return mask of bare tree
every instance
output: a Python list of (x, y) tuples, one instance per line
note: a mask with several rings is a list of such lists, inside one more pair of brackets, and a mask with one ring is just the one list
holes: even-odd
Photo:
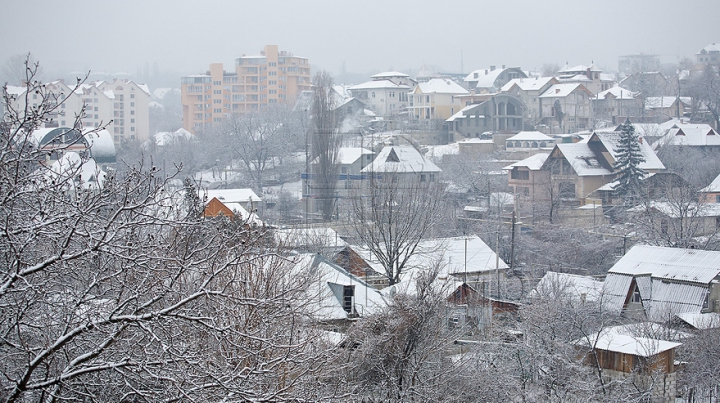
[(443, 186), (436, 182), (422, 182), (421, 177), (414, 174), (384, 173), (382, 177), (371, 178), (365, 188), (355, 189), (352, 196), (352, 226), (360, 241), (384, 267), (386, 276), (390, 285), (397, 283), (400, 279), (406, 264), (423, 238), (430, 234), (440, 215)]
[(233, 115), (229, 117), (221, 130), (226, 131), (229, 136), (225, 138), (231, 146), (236, 156), (241, 160), (246, 172), (250, 177), (258, 190), (262, 192), (265, 172), (281, 163), (282, 159), (290, 153), (292, 143), (289, 139), (292, 115), (290, 110), (285, 105), (266, 107), (259, 111), (241, 115)]
[(312, 140), (311, 145), (311, 157), (313, 161), (312, 184), (316, 200), (321, 204), (322, 216), (325, 221), (329, 221), (335, 211), (337, 196), (336, 192), (339, 170), (339, 152), (342, 139), (338, 133), (338, 120), (334, 110), (332, 94), (332, 79), (327, 72), (321, 71), (316, 74), (313, 80), (312, 114), (311, 131)]
[(685, 91), (688, 95), (692, 96), (694, 101), (699, 101), (706, 109), (710, 116), (708, 120), (716, 129), (720, 128), (720, 65), (707, 63), (703, 67), (702, 71), (692, 77), (689, 87)]
[[(36, 130), (59, 105), (36, 80), (27, 80), (27, 92), (39, 95), (38, 104), (21, 111), (10, 109), (4, 114), (0, 136), (0, 281), (0, 401), (158, 401), (162, 400), (217, 401), (260, 401), (317, 400), (316, 374), (328, 349), (317, 345), (317, 333), (307, 325), (307, 287), (302, 274), (288, 270), (289, 261), (269, 249), (262, 230), (225, 219), (199, 220), (197, 201), (168, 186), (166, 179), (157, 177), (158, 169), (137, 164), (121, 173), (109, 174), (100, 186), (86, 187), (77, 179), (81, 166), (62, 167), (47, 163), (55, 155), (68, 152), (67, 142), (38, 147), (33, 136)], [(6, 106), (10, 96), (3, 91)]]

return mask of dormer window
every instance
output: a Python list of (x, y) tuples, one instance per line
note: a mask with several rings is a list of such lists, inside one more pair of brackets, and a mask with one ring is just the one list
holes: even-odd
[(639, 288), (636, 284), (631, 299), (632, 304), (633, 303), (641, 303), (641, 297)]

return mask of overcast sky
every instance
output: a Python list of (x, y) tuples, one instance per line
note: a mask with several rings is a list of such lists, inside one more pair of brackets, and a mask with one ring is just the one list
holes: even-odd
[(447, 72), (466, 72), (492, 65), (519, 66), (526, 70), (540, 70), (544, 63), (594, 64), (606, 70), (617, 70), (617, 56), (639, 52), (659, 54), (663, 62), (674, 62), (683, 57), (692, 57), (707, 44), (720, 41), (717, 17), (720, 13), (720, 0), (617, 0), (575, 1), (561, 0), (493, 1), (477, 0), (448, 1), (428, 0), (307, 0), (303, 1), (241, 0), (164, 1), (146, 0), (105, 1), (101, 0), (0, 0), (0, 13), (3, 17), (4, 32), (0, 47), (0, 62), (16, 54), (32, 52), (48, 71), (94, 71), (135, 73), (146, 66), (157, 64), (160, 71), (174, 71), (181, 75), (205, 72), (210, 62), (223, 62), (230, 71), (234, 58), (246, 54), (258, 54), (264, 44), (278, 44), (280, 48), (310, 59), (312, 65), (338, 74), (344, 65), (347, 72), (372, 73), (391, 69), (416, 72), (423, 63)]

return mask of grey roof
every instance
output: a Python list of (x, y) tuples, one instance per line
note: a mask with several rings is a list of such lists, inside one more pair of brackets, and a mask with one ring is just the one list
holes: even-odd
[(655, 321), (668, 321), (673, 314), (688, 313), (701, 313), (709, 289), (709, 285), (720, 273), (720, 252), (688, 249), (639, 245), (634, 247), (610, 269), (605, 281), (605, 306), (609, 311), (620, 312), (629, 293), (632, 281), (634, 278), (640, 292), (642, 304), (648, 319)]
[(643, 274), (650, 274), (654, 278), (682, 281), (704, 284), (709, 284), (716, 276), (720, 275), (720, 252), (691, 249), (676, 248), (642, 245), (636, 245), (611, 268), (608, 273), (616, 273), (636, 276)]

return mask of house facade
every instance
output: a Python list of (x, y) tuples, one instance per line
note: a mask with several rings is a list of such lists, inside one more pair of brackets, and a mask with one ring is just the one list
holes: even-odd
[(409, 97), (410, 102), (408, 108), (412, 116), (417, 120), (428, 120), (439, 119), (446, 120), (464, 107), (459, 96), (468, 94), (467, 90), (450, 79), (434, 78), (420, 83), (410, 92)]
[(539, 96), (540, 120), (540, 124), (550, 129), (550, 132), (555, 133), (576, 132), (588, 128), (591, 116), (590, 100), (592, 93), (581, 84), (575, 83), (561, 83), (549, 87), (544, 93)]
[(532, 126), (536, 125), (541, 117), (540, 110), (540, 103), (539, 96), (547, 90), (551, 86), (560, 82), (554, 77), (533, 77), (529, 78), (520, 78), (511, 80), (502, 87), (500, 91), (514, 96), (520, 99), (525, 105), (527, 109), (525, 116)]

